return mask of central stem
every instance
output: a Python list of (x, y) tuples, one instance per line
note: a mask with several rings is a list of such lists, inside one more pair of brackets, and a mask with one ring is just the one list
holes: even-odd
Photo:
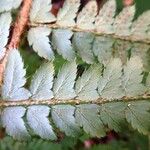
[(41, 105), (60, 105), (67, 104), (65, 105), (69, 104), (71, 105), (88, 104), (95, 104), (99, 105), (107, 103), (122, 102), (130, 102), (141, 101), (150, 100), (150, 96), (145, 96), (141, 97), (133, 98), (128, 98), (116, 99), (112, 100), (104, 99), (100, 98), (94, 101), (90, 101), (74, 99), (64, 100), (51, 99), (47, 100), (30, 100), (32, 99), (17, 101), (12, 101), (0, 100), (0, 106), (1, 108), (5, 107), (20, 106), (24, 106)]

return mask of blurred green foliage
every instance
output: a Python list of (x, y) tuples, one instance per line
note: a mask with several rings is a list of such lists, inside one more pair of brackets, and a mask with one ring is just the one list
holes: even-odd
[[(61, 141), (57, 142), (53, 142), (47, 141), (40, 139), (34, 138), (27, 142), (21, 142), (15, 141), (10, 137), (8, 137), (8, 136), (1, 140), (0, 141), (0, 150), (86, 150), (84, 143), (85, 140), (89, 140), (89, 136), (85, 134), (80, 137), (72, 138), (68, 137), (64, 137)], [(136, 132), (132, 132), (126, 131), (126, 133), (121, 133), (121, 135), (119, 139), (117, 140), (112, 140), (107, 144), (95, 144), (88, 149), (91, 150), (148, 150), (148, 139), (144, 136)]]
[[(136, 9), (135, 19), (141, 14), (145, 11), (149, 9), (150, 9), (150, 0), (135, 0), (136, 8)], [(116, 0), (118, 5), (118, 12), (120, 12), (122, 10), (123, 6), (122, 0)]]

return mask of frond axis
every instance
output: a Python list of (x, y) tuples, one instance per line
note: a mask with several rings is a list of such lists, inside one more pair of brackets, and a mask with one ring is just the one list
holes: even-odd
[(81, 32), (90, 33), (88, 32), (95, 34), (93, 35), (102, 36), (111, 37), (115, 39), (117, 39), (133, 42), (138, 42), (148, 44), (150, 44), (150, 41), (146, 39), (143, 39), (139, 40), (135, 38), (134, 38), (131, 36), (121, 36), (113, 34), (110, 34), (106, 33), (108, 34), (97, 32), (96, 30), (92, 30), (84, 29), (74, 26), (70, 27), (65, 26), (61, 26), (55, 23), (46, 24), (38, 23), (28, 23), (28, 26), (31, 27), (46, 27), (52, 29), (69, 29), (74, 32)]
[(146, 101), (144, 100), (150, 101), (150, 95), (142, 95), (144, 96), (136, 97), (129, 97), (131, 98), (123, 97), (125, 98), (111, 100), (100, 98), (94, 101), (93, 100), (89, 101), (80, 100), (76, 99), (62, 100), (53, 99), (47, 100), (31, 100), (31, 99), (19, 101), (15, 100), (17, 101), (4, 101), (0, 100), (0, 108), (10, 107), (17, 106), (24, 106), (41, 105), (48, 105), (52, 106), (57, 105), (61, 105), (68, 104), (72, 105), (89, 104), (95, 104), (99, 105), (107, 103), (123, 102), (127, 102), (142, 101)]

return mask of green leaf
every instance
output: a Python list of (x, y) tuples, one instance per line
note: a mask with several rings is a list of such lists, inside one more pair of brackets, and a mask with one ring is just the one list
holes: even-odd
[(28, 107), (27, 111), (27, 115), (26, 116), (28, 125), (29, 125), (34, 132), (36, 134), (40, 136), (41, 138), (49, 140), (49, 139), (54, 140), (58, 139), (57, 138), (53, 130), (48, 118), (50, 112), (50, 108), (47, 106), (40, 105), (36, 106), (32, 106)]
[(92, 1), (88, 1), (88, 3), (83, 7), (82, 11), (78, 14), (77, 19), (77, 27), (82, 28), (80, 29), (85, 29), (89, 30), (94, 29), (94, 23), (96, 14), (97, 16), (98, 7), (97, 2), (94, 0), (90, 0)]
[(0, 0), (0, 13), (4, 12), (5, 11), (10, 11), (11, 9), (15, 9), (19, 7), (22, 1), (23, 0)]
[(103, 64), (105, 65), (108, 64), (112, 56), (113, 51), (112, 50), (113, 45), (114, 43), (114, 39), (109, 37), (101, 36), (97, 36), (95, 39), (94, 43), (93, 44), (93, 51), (95, 55), (96, 56), (98, 57), (98, 61)]
[(125, 93), (127, 97), (132, 97), (141, 95), (145, 93), (146, 92), (146, 88), (145, 87), (142, 83), (143, 77), (142, 73), (143, 71), (143, 66), (141, 58), (137, 56), (133, 56), (135, 57), (131, 57), (129, 61), (128, 61), (126, 66), (124, 68), (124, 74), (122, 78), (123, 88), (125, 91)]
[(150, 73), (149, 73), (146, 80), (146, 86), (148, 89), (148, 93), (150, 93)]
[(133, 22), (131, 30), (132, 30), (132, 38), (137, 40), (141, 40), (146, 38), (149, 39), (149, 35), (146, 33), (148, 33), (147, 31), (149, 30), (150, 20), (150, 10), (148, 10), (146, 11), (138, 17), (138, 19)]
[(70, 0), (72, 1), (68, 0), (65, 0), (65, 1), (62, 8), (60, 9), (57, 15), (57, 22), (55, 22), (59, 25), (64, 26), (71, 26), (75, 25), (75, 20), (74, 20), (77, 14), (77, 12), (79, 8), (80, 4), (80, 0)]
[(96, 29), (98, 32), (103, 33), (110, 34), (114, 32), (113, 27), (112, 25), (114, 21), (114, 17), (116, 12), (116, 4), (117, 6), (116, 0), (108, 0), (103, 6), (100, 10), (98, 15), (97, 15), (95, 23)]
[(8, 57), (8, 59), (5, 70), (4, 75), (2, 90), (2, 93), (1, 93), (3, 100), (7, 100), (14, 101), (16, 100), (19, 101), (28, 99), (31, 95), (29, 91), (23, 87), (25, 85), (26, 81), (25, 74), (26, 74), (26, 70), (24, 68), (24, 64), (20, 54), (17, 49), (12, 49), (9, 54)]
[(55, 79), (53, 88), (54, 96), (57, 99), (70, 99), (75, 97), (76, 96), (74, 88), (75, 81), (77, 69), (77, 66), (74, 60), (73, 62), (69, 63), (69, 62), (63, 65), (63, 66), (59, 72), (56, 79)]
[(131, 28), (132, 22), (134, 18), (135, 12), (136, 10), (135, 5), (131, 5), (133, 6), (128, 6), (123, 8), (123, 9), (120, 13), (115, 19), (113, 26), (115, 31), (115, 34), (121, 36), (130, 36), (132, 32), (131, 33)]
[(91, 100), (97, 100), (99, 97), (99, 95), (97, 91), (98, 84), (99, 78), (101, 74), (101, 71), (102, 69), (100, 64), (96, 65), (93, 65), (87, 70), (83, 73), (81, 77), (80, 76), (76, 82), (75, 90), (77, 95), (77, 99), (90, 101)]
[(51, 29), (46, 27), (38, 27), (34, 28), (31, 28), (28, 33), (28, 41), (30, 46), (32, 46), (34, 51), (38, 53), (39, 56), (49, 60), (53, 60), (54, 58), (54, 54), (52, 50), (50, 42), (48, 36), (50, 35), (51, 31)]
[(31, 80), (30, 90), (32, 95), (31, 99), (36, 100), (44, 100), (53, 98), (53, 93), (51, 89), (52, 89), (53, 84), (54, 68), (53, 64), (50, 62), (46, 62), (48, 63), (44, 63), (36, 72), (33, 77), (32, 82)]
[(124, 92), (121, 86), (122, 82), (121, 84), (122, 68), (122, 64), (120, 59), (117, 58), (113, 59), (112, 59), (108, 65), (107, 65), (105, 70), (104, 71), (102, 78), (101, 76), (98, 84), (98, 91), (101, 97), (103, 98), (110, 99), (110, 100), (115, 99), (122, 98), (124, 96)]
[(8, 107), (4, 109), (1, 115), (1, 119), (3, 127), (6, 129), (6, 133), (14, 138), (14, 139), (19, 140), (24, 140), (22, 141), (29, 139), (30, 137), (30, 136), (26, 128), (25, 123), (23, 119), (24, 114), (25, 116), (26, 109), (23, 107), (19, 106), (17, 107)]
[[(75, 53), (73, 49), (72, 44), (70, 40), (73, 34), (74, 33), (70, 30), (68, 29), (56, 29), (58, 30), (53, 30), (52, 39), (52, 43), (54, 47), (57, 51), (60, 54), (58, 55), (62, 55), (64, 59), (66, 59), (70, 61), (74, 60), (75, 58)], [(62, 39), (64, 40), (59, 40)]]
[(144, 134), (146, 135), (150, 133), (150, 112), (149, 114), (150, 108), (150, 102), (148, 101), (139, 101), (135, 102), (132, 102), (128, 103), (128, 106), (125, 112), (127, 121), (131, 124), (133, 128), (138, 130), (139, 132)]
[(30, 13), (30, 20), (31, 22), (40, 23), (50, 23), (56, 21), (56, 20), (55, 16), (49, 11), (51, 10), (52, 6), (51, 0), (33, 0), (32, 7)]
[(73, 37), (73, 46), (76, 51), (77, 49), (77, 52), (82, 59), (82, 60), (86, 62), (86, 63), (93, 64), (94, 60), (94, 57), (92, 49), (93, 45), (92, 47), (94, 40), (94, 36), (95, 38), (94, 34), (90, 33), (78, 32), (76, 32)]
[(104, 124), (108, 125), (109, 128), (115, 130), (117, 132), (122, 130), (125, 125), (126, 121), (125, 123), (125, 113), (124, 111), (127, 106), (124, 102), (119, 102), (115, 103), (108, 103), (101, 105), (100, 110), (100, 116)]
[(144, 71), (149, 72), (150, 72), (150, 56), (149, 58), (150, 54), (150, 45), (149, 44), (139, 43), (141, 42), (137, 43), (138, 42), (134, 43), (133, 43), (131, 51), (131, 57), (135, 56), (139, 56), (142, 60), (143, 65), (144, 69)]
[(129, 41), (118, 40), (120, 39), (116, 40), (113, 46), (114, 50), (114, 57), (119, 58), (120, 58), (123, 65), (126, 64), (129, 56), (129, 52), (131, 49), (133, 45), (131, 45), (133, 44)]
[(52, 109), (51, 113), (52, 117), (53, 120), (56, 125), (60, 130), (60, 131), (65, 132), (66, 135), (69, 136), (73, 136), (73, 137), (78, 135), (80, 130), (78, 125), (76, 124), (74, 116), (75, 107), (68, 105), (56, 105), (58, 106), (53, 106)]
[(77, 108), (75, 114), (76, 121), (82, 128), (83, 126), (83, 130), (92, 136), (102, 137), (105, 136), (105, 133), (103, 124), (98, 114), (99, 112), (99, 106), (94, 104), (85, 104), (77, 106)]
[[(6, 49), (5, 46), (7, 45), (9, 33), (10, 31), (9, 32), (10, 28), (12, 19), (11, 16), (10, 12), (8, 12), (0, 14), (0, 60), (4, 57)], [(0, 12), (1, 10), (1, 6), (2, 8), (1, 2), (0, 0)], [(5, 0), (1, 0), (3, 1)]]

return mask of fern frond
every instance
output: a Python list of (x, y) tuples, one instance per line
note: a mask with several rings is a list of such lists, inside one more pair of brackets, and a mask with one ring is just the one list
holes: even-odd
[[(105, 136), (107, 127), (116, 131), (120, 131), (125, 122), (130, 124), (133, 128), (146, 135), (150, 133), (150, 123), (149, 119), (150, 115), (150, 98), (149, 94), (150, 88), (150, 77), (146, 78), (143, 72), (149, 72), (149, 58), (148, 56), (150, 49), (149, 29), (150, 23), (149, 19), (150, 11), (145, 12), (138, 18), (134, 21), (135, 5), (126, 7), (116, 16), (116, 0), (108, 0), (98, 12), (98, 7), (95, 0), (92, 0), (79, 12), (80, 0), (66, 0), (56, 16), (56, 18), (50, 11), (52, 5), (50, 0), (34, 0), (30, 14), (30, 28), (28, 34), (29, 45), (42, 57), (48, 60), (38, 70), (33, 77), (28, 91), (24, 86), (26, 82), (24, 65), (21, 57), (19, 53), (16, 49), (12, 49), (8, 55), (8, 60), (6, 66), (1, 93), (1, 100), (0, 102), (2, 126), (6, 128), (7, 134), (18, 140), (23, 140), (28, 139), (33, 135), (37, 135), (44, 139), (57, 140), (56, 131), (64, 132), (69, 136), (75, 136), (81, 133), (81, 128), (90, 135), (100, 137)], [(0, 28), (5, 33), (0, 36), (1, 41), (0, 46), (0, 57), (2, 57), (8, 40), (8, 36), (11, 20), (10, 13), (4, 13), (0, 15)], [(68, 61), (63, 65), (58, 74), (55, 74), (54, 63), (52, 62), (54, 55), (53, 48)], [(76, 52), (85, 62), (91, 64), (88, 69), (79, 75), (77, 69), (78, 65), (76, 59)], [(0, 11), (7, 11), (18, 6), (21, 1), (17, 1), (12, 5)], [(2, 6), (6, 3), (2, 1)], [(6, 21), (6, 27), (3, 25)], [(144, 84), (144, 79), (147, 82)]]
[(129, 96), (133, 97), (139, 95), (141, 95), (145, 93), (145, 88), (141, 83), (143, 78), (142, 74), (143, 70), (142, 69), (143, 65), (140, 59), (138, 58), (140, 57), (132, 57), (125, 67), (124, 68), (123, 83), (123, 87), (125, 91), (126, 95), (127, 96)]
[(40, 23), (46, 23), (44, 22), (48, 23), (56, 21), (56, 20), (55, 16), (51, 13), (50, 12), (50, 11), (52, 7), (51, 0), (33, 0), (32, 8), (30, 12), (30, 20), (31, 22)]
[(54, 106), (53, 105), (51, 114), (53, 119), (53, 120), (57, 127), (57, 128), (61, 129), (59, 130), (65, 132), (65, 134), (69, 136), (73, 136), (73, 137), (79, 134), (79, 127), (75, 120), (74, 114), (75, 110), (75, 107), (74, 106), (66, 105), (56, 105), (58, 106)]
[[(97, 90), (98, 83), (102, 68), (100, 64), (99, 65), (95, 65), (91, 66), (88, 70), (84, 72), (80, 78), (77, 79), (75, 89), (77, 96), (76, 98), (78, 99), (90, 101), (91, 100), (95, 100), (99, 98), (99, 96)], [(94, 81), (93, 79), (94, 77)]]
[[(26, 72), (22, 65), (24, 65), (21, 57), (19, 53), (15, 48), (13, 51), (12, 49), (8, 57), (8, 60), (4, 74), (4, 82), (2, 88), (2, 98), (4, 99), (13, 101), (14, 100), (19, 100), (28, 99), (30, 96), (30, 92), (26, 89), (22, 86), (24, 86), (26, 81), (25, 74)], [(19, 62), (19, 66), (18, 64)]]
[(134, 21), (131, 29), (132, 31), (132, 37), (136, 40), (147, 39), (149, 42), (150, 38), (147, 32), (149, 28), (150, 22), (150, 10), (148, 10), (145, 12), (140, 16), (139, 17), (138, 19)]
[(78, 8), (79, 10), (80, 0), (66, 0), (64, 3), (63, 7), (59, 10), (57, 17), (57, 19), (56, 24), (64, 26), (71, 26), (75, 25), (75, 20), (74, 20), (77, 14)]
[(50, 62), (48, 63), (43, 64), (35, 74), (31, 82), (30, 89), (30, 93), (31, 91), (32, 95), (31, 99), (36, 100), (36, 99), (38, 100), (49, 99), (53, 98), (53, 94), (51, 90), (53, 82), (54, 68), (52, 63)]
[(70, 60), (70, 61), (75, 59), (75, 53), (74, 51), (70, 40), (73, 34), (74, 33), (70, 30), (64, 29), (59, 29), (57, 30), (53, 30), (52, 41), (52, 43), (54, 47), (58, 52), (59, 54), (63, 56), (64, 59)]
[(78, 15), (77, 18), (77, 28), (85, 29), (90, 30), (94, 29), (94, 24), (96, 14), (97, 16), (98, 5), (97, 7), (97, 2), (94, 0), (92, 0), (87, 3), (87, 4)]
[(113, 25), (115, 34), (119, 36), (130, 36), (132, 33), (130, 29), (131, 29), (132, 22), (134, 18), (136, 7), (135, 9), (135, 5), (131, 6), (129, 6), (124, 8), (121, 12), (115, 19)]
[(54, 97), (57, 99), (70, 99), (75, 97), (76, 96), (74, 88), (75, 78), (76, 78), (77, 66), (74, 60), (73, 62), (69, 63), (69, 62), (64, 65), (63, 66), (59, 72), (56, 79), (55, 78), (53, 89), (54, 93)]
[(147, 134), (149, 133), (150, 125), (149, 127), (150, 123), (150, 120), (146, 120), (150, 117), (150, 113), (148, 112), (149, 110), (150, 103), (145, 101), (141, 101), (143, 102), (135, 103), (137, 102), (133, 102), (129, 104), (128, 105), (128, 106), (125, 112), (127, 121), (130, 123), (131, 123), (132, 127), (138, 130), (140, 133)]
[(0, 14), (1, 12), (10, 11), (11, 9), (15, 9), (19, 7), (22, 1), (23, 0), (1, 0), (0, 3)]
[(50, 124), (48, 117), (49, 116), (50, 108), (48, 106), (44, 106), (40, 105), (38, 106), (32, 106), (28, 107), (27, 112), (27, 122), (29, 126), (30, 126), (34, 133), (40, 136), (41, 138), (46, 139), (56, 140), (57, 138), (53, 130), (51, 125)]
[(115, 42), (115, 40), (109, 37), (97, 36), (99, 37), (96, 37), (94, 42), (93, 45), (93, 51), (95, 55), (96, 56), (97, 56), (99, 62), (105, 65), (109, 63), (109, 61), (111, 58), (113, 54), (113, 46)]
[[(77, 66), (75, 61), (65, 63), (54, 80), (54, 67), (52, 62), (44, 63), (42, 67), (36, 72), (31, 83), (30, 89), (31, 97), (27, 90), (22, 87), (25, 83), (25, 71), (23, 68), (23, 63), (20, 55), (17, 50), (12, 50), (9, 55), (4, 78), (4, 82), (2, 90), (2, 100), (0, 103), (2, 110), (1, 116), (2, 120), (2, 124), (6, 129), (7, 134), (8, 134), (19, 140), (29, 139), (30, 135), (38, 134), (41, 138), (46, 139), (56, 140), (56, 136), (54, 130), (54, 126), (58, 128), (60, 131), (64, 132), (69, 136), (76, 136), (81, 132), (80, 127), (83, 127), (84, 131), (93, 136), (105, 136), (105, 125), (116, 131), (120, 131), (126, 119), (135, 129), (144, 134), (148, 134), (150, 129), (149, 116), (150, 103), (149, 101), (150, 97), (145, 93), (149, 91), (149, 86), (145, 86), (142, 82), (143, 75), (142, 74), (142, 62), (139, 56), (129, 58), (130, 59), (124, 67), (119, 58), (114, 58), (102, 69), (101, 64), (93, 65), (77, 79), (76, 78)], [(18, 66), (15, 64), (19, 62)], [(49, 119), (50, 115), (52, 119)]]
[(115, 59), (111, 61), (106, 67), (105, 71), (103, 72), (103, 76), (101, 77), (100, 78), (98, 85), (98, 91), (100, 95), (102, 98), (111, 99), (116, 99), (114, 98), (118, 99), (123, 97), (124, 96), (124, 92), (122, 87), (121, 84), (122, 80), (121, 82), (122, 70), (122, 64), (120, 60), (121, 59)]
[[(96, 34), (103, 35), (109, 35), (112, 37), (117, 38), (134, 41), (142, 41), (148, 43), (150, 43), (149, 41), (148, 32), (150, 21), (149, 20), (150, 11), (149, 10), (145, 12), (135, 20), (134, 19), (135, 14), (136, 10), (135, 5), (126, 7), (121, 11), (119, 15), (116, 15), (116, 11), (117, 7), (116, 0), (108, 0), (103, 6), (100, 10), (101, 11), (97, 12), (98, 11), (96, 1), (92, 0), (80, 11), (78, 15), (77, 14), (78, 8), (79, 10), (80, 1), (78, 0), (66, 0), (63, 6), (58, 13), (56, 20), (56, 22), (49, 24), (48, 27), (53, 28), (69, 28), (75, 31), (92, 32)], [(36, 22), (34, 22), (29, 25), (34, 26), (43, 25), (41, 24), (36, 24)], [(44, 23), (47, 23), (46, 19)], [(38, 1), (40, 0), (34, 0), (36, 1), (34, 2)], [(36, 8), (36, 4), (34, 7)]]
[(38, 27), (36, 28), (31, 28), (28, 33), (28, 37), (29, 45), (31, 45), (36, 52), (37, 52), (39, 56), (44, 57), (46, 59), (50, 59), (48, 60), (54, 59), (54, 54), (51, 47), (48, 37), (50, 35), (51, 31), (51, 29), (44, 27)]
[[(149, 10), (145, 12), (134, 21), (134, 18), (136, 11), (135, 5), (126, 7), (116, 16), (116, 11), (117, 7), (116, 0), (108, 0), (98, 12), (98, 7), (95, 0), (91, 0), (82, 10), (77, 13), (79, 8), (80, 2), (79, 0), (66, 0), (63, 6), (58, 13), (55, 21), (49, 24), (43, 24), (48, 22), (46, 21), (40, 24), (33, 22), (29, 25), (32, 27), (45, 26), (51, 29), (53, 34), (52, 39), (49, 40), (53, 43), (55, 49), (57, 49), (58, 53), (62, 55), (66, 60), (72, 60), (75, 56), (72, 46), (77, 50), (84, 61), (89, 64), (94, 63), (92, 53), (94, 52), (98, 58), (100, 62), (105, 63), (103, 60), (106, 55), (106, 59), (114, 54), (116, 55), (114, 44), (113, 42), (117, 43), (119, 41), (127, 42), (129, 46), (130, 45), (129, 49), (134, 48), (134, 44), (130, 42), (141, 42), (148, 45), (150, 48), (149, 29), (150, 22), (149, 19), (150, 12)], [(83, 45), (83, 42), (93, 45), (91, 48), (89, 45), (87, 56), (85, 54), (84, 46), (81, 47), (80, 45)], [(98, 44), (96, 43), (97, 39), (101, 39), (98, 47), (102, 47), (103, 55), (94, 43)], [(94, 35), (94, 39), (86, 42), (85, 36), (89, 39), (88, 35), (92, 34), (91, 39)], [(65, 39), (65, 42), (61, 42), (58, 37)], [(112, 40), (112, 42), (105, 44), (103, 42)], [(111, 53), (104, 52), (109, 50)], [(108, 44), (107, 50), (105, 50), (105, 46), (106, 48)], [(119, 55), (123, 54), (121, 50), (120, 54)], [(76, 44), (77, 41), (80, 44)], [(41, 45), (45, 45), (42, 42)], [(121, 57), (126, 57), (125, 55)], [(42, 11), (42, 7), (40, 10)], [(147, 71), (147, 67), (145, 70)], [(125, 59), (122, 60), (125, 61)]]
[(29, 135), (22, 117), (25, 115), (26, 109), (24, 107), (18, 106), (20, 107), (9, 107), (4, 109), (1, 115), (1, 119), (3, 127), (5, 127), (7, 134), (12, 136), (15, 139), (22, 140), (31, 138), (30, 137), (30, 135)]
[(123, 102), (118, 102), (116, 103), (108, 103), (101, 105), (100, 110), (100, 116), (102, 120), (105, 125), (108, 125), (109, 128), (115, 130), (116, 132), (121, 131), (123, 130), (126, 124), (125, 116), (124, 111), (126, 110), (127, 104)]
[(76, 32), (73, 37), (73, 46), (74, 48), (82, 59), (84, 61), (89, 64), (93, 64), (94, 62), (94, 55), (92, 49), (93, 46), (92, 45), (95, 38), (93, 34), (92, 33)]
[(110, 34), (114, 33), (113, 25), (114, 21), (114, 17), (116, 13), (117, 3), (116, 5), (116, 0), (110, 0), (106, 2), (100, 10), (98, 15), (96, 16), (95, 23), (95, 27), (97, 32), (99, 33), (103, 33)]
[(78, 124), (82, 127), (83, 127), (84, 131), (89, 134), (93, 136), (102, 137), (100, 136), (105, 136), (104, 125), (101, 120), (99, 114), (98, 116), (99, 110), (99, 106), (94, 104), (88, 105), (90, 104), (85, 104), (81, 105), (77, 106), (77, 108), (75, 114), (76, 120)]
[(0, 61), (2, 59), (5, 53), (5, 49), (6, 51), (5, 47), (8, 41), (9, 31), (12, 18), (11, 19), (11, 14), (8, 12), (4, 13), (3, 12), (0, 16)]
[[(50, 34), (50, 29), (45, 27), (38, 27), (34, 28), (31, 28), (28, 34), (28, 40), (30, 45), (33, 45), (33, 48), (39, 55), (40, 56), (53, 61), (54, 55), (54, 54), (51, 47), (52, 44), (54, 50), (55, 48), (58, 53), (58, 54), (62, 55), (64, 59), (66, 59), (70, 61), (74, 60), (76, 56), (78, 56), (82, 58), (82, 60), (89, 64), (93, 64), (96, 62), (96, 58), (97, 56), (99, 62), (105, 65), (107, 65), (112, 57), (119, 57), (124, 65), (131, 54), (131, 56), (138, 55), (142, 59), (144, 66), (145, 71), (149, 72), (149, 59), (147, 56), (149, 52), (150, 46), (150, 44), (135, 42), (125, 41), (113, 38), (114, 37), (108, 36), (96, 36), (92, 33), (88, 32), (77, 32), (73, 33), (70, 29), (56, 29), (52, 30), (52, 36), (50, 40), (50, 41), (49, 40), (47, 36)], [(139, 49), (137, 51), (137, 49), (139, 45)], [(51, 45), (49, 43), (51, 40)], [(64, 39), (62, 40), (59, 39)]]

